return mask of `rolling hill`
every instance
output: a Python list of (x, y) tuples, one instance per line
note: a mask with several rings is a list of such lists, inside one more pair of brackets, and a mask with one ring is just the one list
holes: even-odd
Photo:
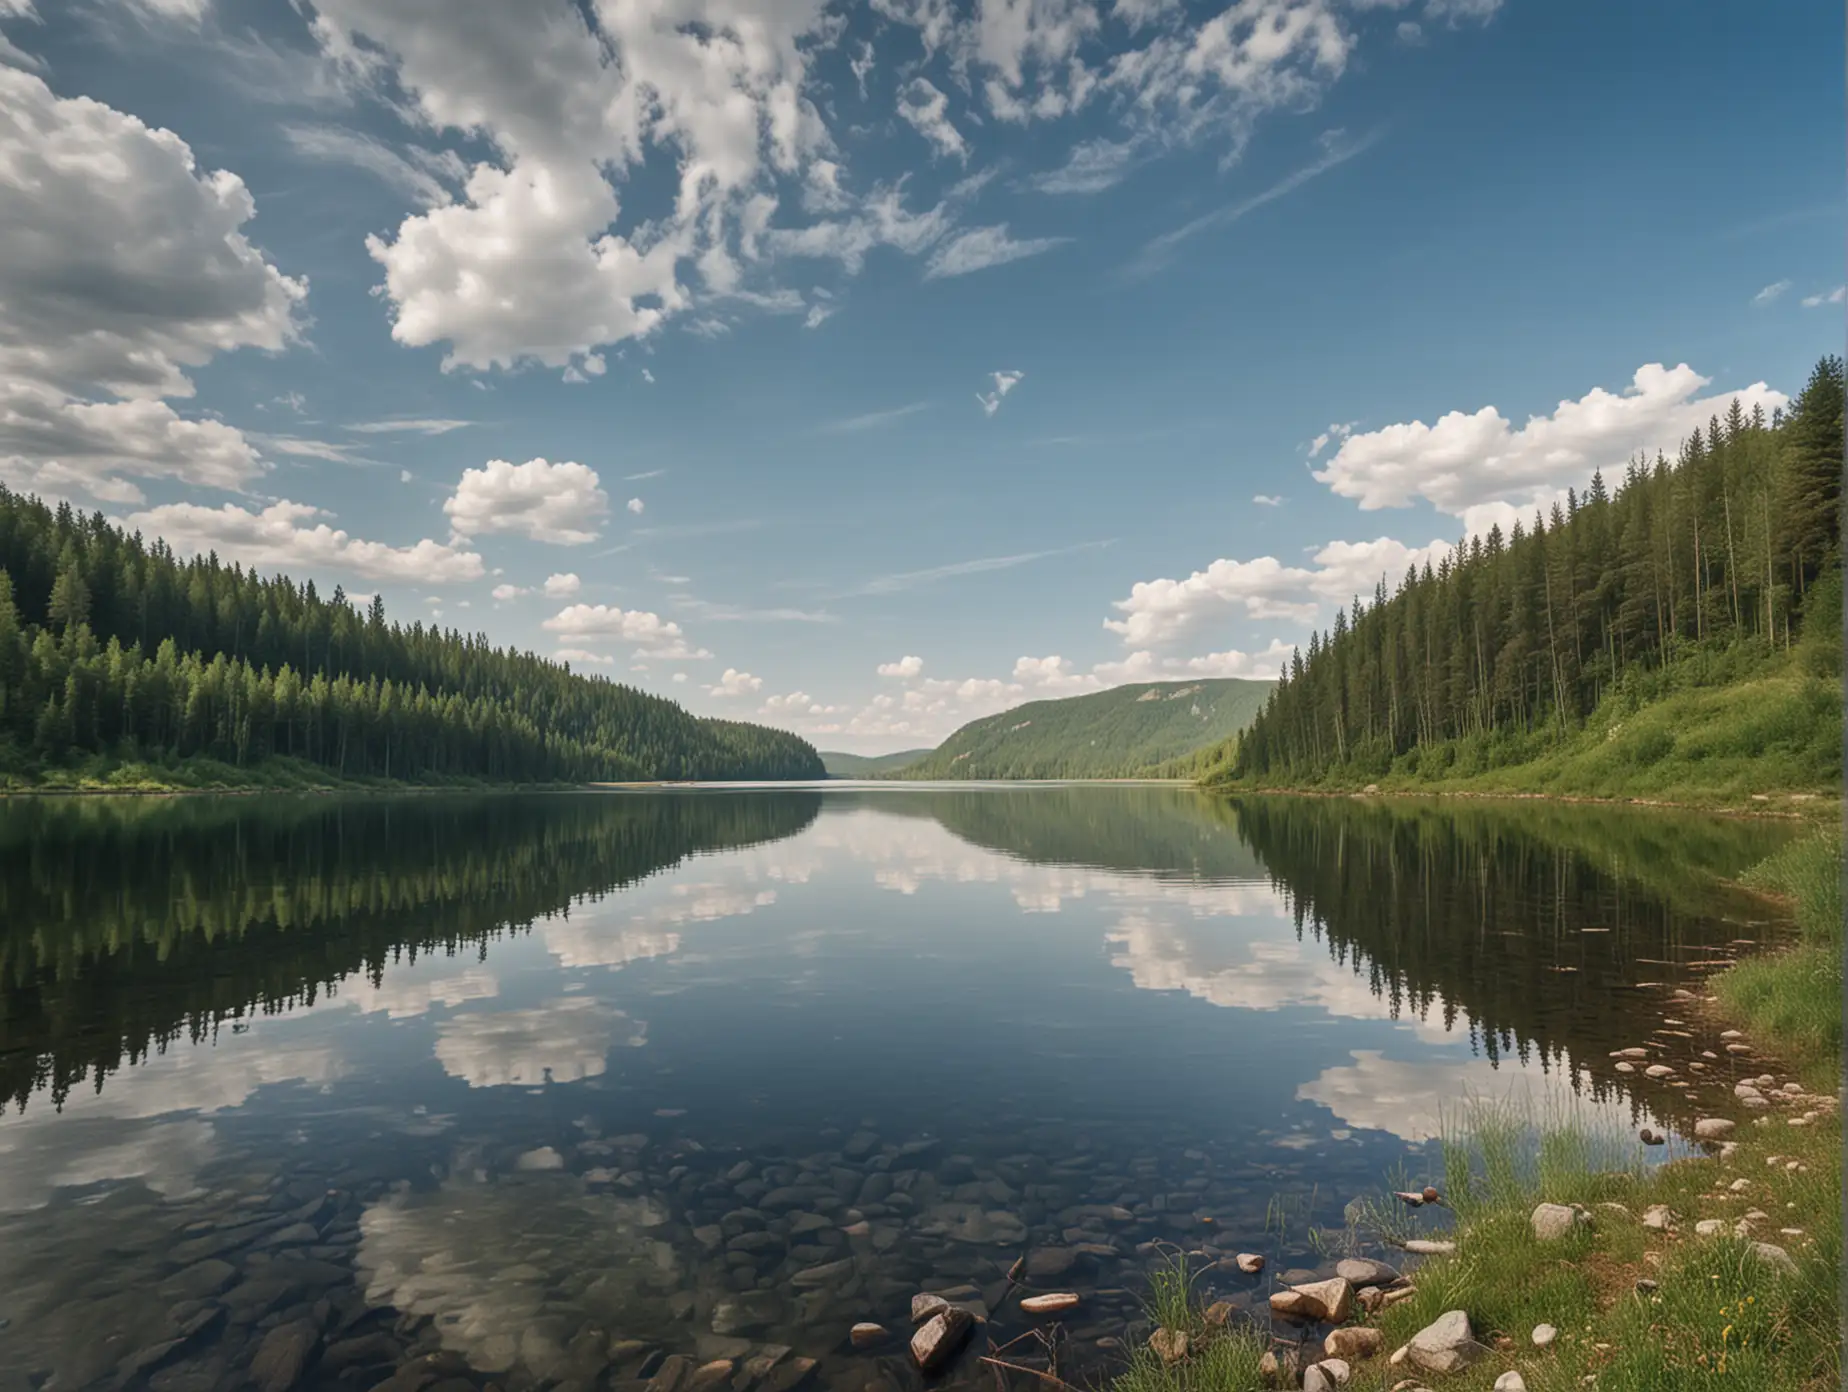
[(829, 778), (837, 779), (865, 779), (891, 776), (907, 766), (932, 754), (932, 749), (924, 748), (873, 756), (865, 756), (842, 752), (822, 751), (820, 757)]
[(1224, 742), (1250, 725), (1275, 685), (1267, 680), (1205, 679), (1130, 685), (1082, 696), (1035, 702), (964, 725), (927, 756), (905, 767), (896, 775), (908, 779), (1008, 779), (1128, 777), (1151, 772), (1162, 765)]

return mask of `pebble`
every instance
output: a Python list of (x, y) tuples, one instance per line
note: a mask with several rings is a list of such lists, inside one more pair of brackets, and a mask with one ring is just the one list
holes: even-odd
[(1246, 1252), (1237, 1254), (1234, 1260), (1238, 1270), (1246, 1274), (1258, 1275), (1265, 1267), (1265, 1258), (1260, 1254)]
[(856, 1349), (865, 1349), (877, 1346), (889, 1337), (889, 1331), (882, 1325), (872, 1322), (854, 1323), (849, 1332), (850, 1341)]
[(1521, 1372), (1510, 1370), (1502, 1374), (1493, 1385), (1493, 1392), (1527, 1392), (1525, 1382)]
[(910, 1342), (910, 1355), (922, 1371), (931, 1372), (941, 1368), (955, 1355), (973, 1327), (974, 1319), (968, 1312), (952, 1306), (935, 1313), (916, 1330)]
[(1555, 1326), (1548, 1323), (1541, 1323), (1534, 1328), (1531, 1335), (1531, 1341), (1536, 1348), (1545, 1348), (1551, 1345), (1557, 1337), (1558, 1332)]
[(1020, 1301), (1020, 1307), (1023, 1312), (1030, 1314), (1045, 1314), (1056, 1313), (1076, 1308), (1081, 1303), (1079, 1294), (1072, 1292), (1059, 1292), (1026, 1297)]
[(1164, 1365), (1173, 1365), (1186, 1357), (1189, 1351), (1189, 1338), (1185, 1331), (1158, 1328), (1149, 1336), (1148, 1345), (1161, 1359)]

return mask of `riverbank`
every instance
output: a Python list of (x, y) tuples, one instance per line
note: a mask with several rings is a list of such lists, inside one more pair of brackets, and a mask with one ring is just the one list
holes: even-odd
[(402, 793), (504, 790), (535, 791), (577, 789), (580, 783), (513, 784), (463, 777), (416, 782), (372, 776), (340, 776), (315, 763), (274, 755), (248, 765), (237, 765), (196, 757), (172, 763), (94, 759), (76, 765), (48, 766), (0, 773), (0, 797), (96, 795), (139, 796), (222, 795), (361, 792)]
[[(1259, 1363), (1266, 1341), (1213, 1323), (1208, 1312), (1157, 1297), (1151, 1312), (1190, 1329), (1190, 1357), (1168, 1365), (1152, 1349), (1139, 1349), (1114, 1392), (1241, 1392), (1271, 1385), (1363, 1391), (1425, 1387), (1504, 1392), (1677, 1392), (1681, 1389), (1772, 1388), (1809, 1392), (1840, 1386), (1841, 1138), (1841, 838), (1826, 833), (1791, 845), (1744, 877), (1748, 887), (1787, 900), (1801, 935), (1790, 947), (1728, 968), (1705, 997), (1682, 989), (1662, 1004), (1680, 1015), (1707, 1015), (1726, 1051), (1696, 1050), (1688, 1030), (1658, 1028), (1636, 1051), (1698, 1095), (1704, 1135), (1685, 1156), (1652, 1166), (1648, 1141), (1478, 1107), (1457, 1120), (1424, 1177), (1445, 1202), (1411, 1207), (1389, 1194), (1350, 1210), (1347, 1274), (1376, 1288), (1333, 1292), (1354, 1301), (1357, 1327), (1271, 1319), (1270, 1355), (1285, 1371), (1266, 1376)], [(1333, 1356), (1342, 1366), (1294, 1376)]]

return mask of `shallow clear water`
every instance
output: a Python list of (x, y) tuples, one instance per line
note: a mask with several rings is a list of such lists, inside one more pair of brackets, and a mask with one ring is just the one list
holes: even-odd
[[(1214, 1268), (1202, 1289), (1248, 1304), (1272, 1276), (1324, 1263), (1311, 1229), (1338, 1227), (1353, 1196), (1436, 1177), (1427, 1143), (1444, 1112), (1475, 1096), (1579, 1109), (1616, 1127), (1686, 1124), (1731, 1078), (1647, 1081), (1608, 1056), (1656, 1032), (1690, 1056), (1718, 1046), (1675, 1017), (1670, 995), (1779, 927), (1714, 885), (1774, 849), (1786, 833), (1762, 824), (1584, 808), (1217, 800), (1174, 788), (962, 786), (373, 799), (27, 800), (0, 811), (0, 1387), (415, 1387), (688, 1385), (662, 1354), (736, 1362), (701, 1385), (784, 1392), (800, 1377), (847, 1392), (914, 1385), (901, 1341), (855, 1353), (845, 1335), (861, 1319), (908, 1334), (911, 1295), (949, 1287), (992, 1308), (996, 1344), (1026, 1328), (1003, 1278), (1031, 1250), (1033, 1287), (1080, 1292), (1062, 1369), (1104, 1356), (1136, 1321), (1150, 1265), (1177, 1247), (1201, 1266), (1248, 1249), (1270, 1256), (1264, 1279)], [(951, 1379), (994, 1384), (968, 1357)]]

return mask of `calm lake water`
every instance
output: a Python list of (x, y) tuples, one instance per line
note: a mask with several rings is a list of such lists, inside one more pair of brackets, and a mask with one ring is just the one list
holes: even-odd
[[(996, 1345), (1027, 1328), (1003, 1278), (1024, 1251), (1032, 1286), (1085, 1297), (1063, 1324), (1070, 1370), (1133, 1333), (1150, 1266), (1176, 1247), (1202, 1265), (1251, 1249), (1270, 1257), (1264, 1278), (1214, 1268), (1201, 1289), (1260, 1307), (1271, 1277), (1326, 1265), (1311, 1228), (1339, 1228), (1352, 1197), (1438, 1177), (1429, 1141), (1443, 1112), (1474, 1096), (1582, 1109), (1619, 1127), (1683, 1127), (1730, 1084), (1725, 1057), (1686, 1083), (1619, 1071), (1611, 1052), (1657, 1035), (1690, 1057), (1721, 1047), (1676, 1014), (1671, 994), (1783, 928), (1716, 884), (1783, 844), (1780, 826), (1610, 809), (1293, 800), (1228, 802), (1173, 788), (957, 786), (469, 797), (13, 800), (0, 808), (0, 1389), (630, 1387), (672, 1392), (909, 1389), (921, 1382), (903, 1358), (911, 1296), (932, 1289), (991, 1308)], [(948, 1380), (993, 1389), (979, 1338)], [(855, 1352), (846, 1334), (861, 1319), (888, 1325), (889, 1344)]]

